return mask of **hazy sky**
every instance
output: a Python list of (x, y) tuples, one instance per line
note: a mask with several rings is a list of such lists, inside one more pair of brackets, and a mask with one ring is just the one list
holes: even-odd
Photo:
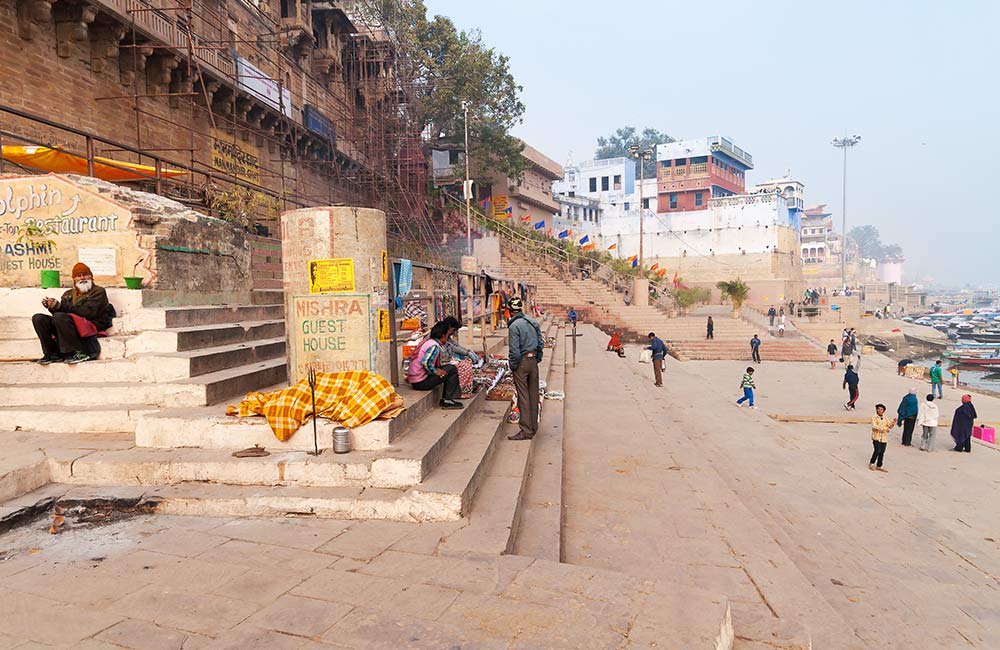
[(829, 141), (845, 132), (862, 135), (862, 142), (848, 154), (848, 227), (869, 223), (879, 228), (884, 242), (903, 246), (908, 278), (931, 276), (944, 283), (1000, 284), (997, 219), (1000, 194), (1000, 2), (898, 0), (687, 2), (636, 0), (629, 2), (514, 0), (498, 3), (475, 0), (427, 0), (429, 13), (449, 15), (461, 29), (480, 28), (486, 41), (509, 56), (514, 77), (524, 88), (525, 118), (515, 133), (560, 163), (592, 157), (597, 137), (624, 125), (655, 127), (677, 138), (725, 134), (755, 157), (747, 184), (783, 175), (787, 169), (807, 186), (807, 203), (827, 203), (840, 226), (842, 154)]

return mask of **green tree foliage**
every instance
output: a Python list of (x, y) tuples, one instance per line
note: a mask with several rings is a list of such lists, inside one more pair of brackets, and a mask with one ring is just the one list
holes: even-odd
[(682, 288), (680, 287), (673, 290), (673, 298), (675, 306), (680, 310), (685, 311), (696, 304), (709, 302), (710, 297), (710, 293), (707, 289), (700, 287)]
[(510, 128), (521, 122), (525, 108), (520, 99), (522, 87), (516, 83), (510, 71), (508, 57), (485, 45), (479, 30), (459, 31), (450, 18), (443, 16), (428, 17), (423, 0), (370, 0), (357, 4), (364, 17), (387, 30), (398, 54), (398, 71), (402, 83), (413, 86), (416, 94), (416, 106), (412, 107), (421, 133), (425, 134), (425, 151), (448, 144), (459, 145), (464, 141), (464, 121), (463, 100), (469, 105), (469, 131), (471, 155), (481, 169), (496, 170), (512, 178), (520, 178), (525, 166), (520, 154), (524, 143), (509, 134)]
[[(594, 155), (596, 159), (630, 156), (628, 149), (630, 145), (635, 144), (642, 148), (653, 148), (655, 156), (655, 145), (674, 142), (674, 138), (653, 128), (644, 128), (640, 134), (633, 126), (625, 126), (606, 137), (599, 137), (597, 141), (597, 148)], [(656, 160), (649, 160), (644, 163), (643, 178), (656, 178)], [(636, 168), (636, 178), (640, 177)]]
[(871, 225), (863, 225), (851, 229), (848, 233), (848, 238), (854, 241), (862, 258), (869, 258), (882, 261), (902, 256), (902, 248), (896, 244), (888, 245), (883, 243), (880, 238), (880, 234), (877, 228)]
[(721, 292), (723, 299), (727, 299), (731, 301), (734, 311), (739, 311), (749, 295), (750, 291), (749, 287), (740, 278), (735, 280), (723, 281), (718, 282), (716, 286)]

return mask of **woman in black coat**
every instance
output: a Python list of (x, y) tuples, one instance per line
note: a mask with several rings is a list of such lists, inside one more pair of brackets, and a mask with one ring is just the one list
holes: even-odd
[(971, 395), (966, 394), (962, 396), (962, 403), (956, 410), (953, 416), (951, 428), (951, 435), (956, 443), (956, 447), (952, 451), (960, 451), (971, 452), (971, 439), (975, 420), (978, 416), (972, 402)]

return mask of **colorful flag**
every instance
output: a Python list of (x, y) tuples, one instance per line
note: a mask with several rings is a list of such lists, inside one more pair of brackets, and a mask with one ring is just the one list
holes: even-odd
[(492, 202), (492, 198), (491, 196), (487, 196), (481, 203), (483, 209), (486, 210), (488, 207)]
[(585, 235), (578, 241), (581, 245), (585, 244), (589, 242), (589, 235)]
[(658, 263), (654, 263), (650, 268), (650, 271), (655, 271), (659, 269), (659, 265)]
[(638, 257), (637, 255), (634, 255), (627, 258), (629, 262), (633, 262), (637, 261)]
[(614, 243), (610, 245), (607, 250), (613, 250), (617, 248), (617, 243)]
[(596, 246), (596, 244), (595, 243), (591, 243), (582, 247), (582, 251), (587, 251), (594, 250)]
[(534, 224), (534, 228), (535, 230), (539, 230), (543, 229), (545, 225), (545, 221), (539, 221)]
[(512, 206), (507, 206), (504, 211), (508, 216), (512, 216), (512, 212), (513, 212)]
[(563, 230), (565, 231), (561, 231), (558, 235), (558, 238), (562, 239), (568, 237), (572, 233), (568, 230)]
[(638, 266), (638, 261), (637, 259), (633, 259), (632, 262), (632, 267), (635, 268)]
[(678, 276), (679, 272), (675, 272), (675, 274), (673, 278), (673, 285), (676, 287), (678, 285), (678, 281), (679, 277)]
[(663, 277), (666, 275), (667, 271), (667, 269), (663, 268), (658, 271), (657, 276), (662, 278)]
[(531, 216), (530, 214), (526, 214), (521, 217), (521, 221), (524, 222), (528, 222), (531, 220)]

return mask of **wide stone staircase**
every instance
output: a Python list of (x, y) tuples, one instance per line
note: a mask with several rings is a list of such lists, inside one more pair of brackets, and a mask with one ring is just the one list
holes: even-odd
[[(30, 465), (6, 472), (0, 466), (0, 494), (15, 494), (50, 483), (46, 493), (70, 494), (74, 489), (88, 489), (90, 494), (122, 494), (154, 504), (157, 512), (238, 516), (282, 516), (292, 513), (323, 517), (412, 521), (455, 520), (465, 516), (496, 450), (511, 402), (487, 401), (482, 390), (459, 412), (436, 408), (441, 391), (421, 392), (399, 387), (408, 408), (393, 420), (377, 420), (353, 430), (351, 453), (332, 453), (332, 421), (317, 421), (320, 456), (313, 455), (313, 425), (308, 421), (288, 442), (278, 442), (264, 419), (225, 416), (226, 403), (236, 402), (246, 391), (287, 386), (283, 305), (152, 307), (142, 305), (142, 292), (111, 289), (109, 295), (119, 314), (112, 336), (102, 339), (102, 359), (77, 365), (40, 366), (27, 360), (40, 355), (29, 319), (46, 291), (17, 289), (1, 296), (0, 344), (5, 360), (0, 388), (0, 430), (14, 432), (24, 440), (42, 441), (40, 458), (28, 454)], [(255, 445), (265, 447), (269, 456), (237, 459), (232, 452)], [(491, 352), (505, 352), (505, 329), (487, 339)], [(551, 349), (542, 364), (543, 379), (554, 365)], [(548, 319), (543, 328), (554, 337), (560, 326)], [(59, 440), (46, 449), (45, 439)]]
[[(750, 359), (749, 339), (756, 333), (762, 338), (761, 356), (768, 360), (815, 362), (825, 361), (824, 351), (811, 341), (803, 338), (785, 338), (770, 335), (767, 330), (744, 320), (733, 318), (729, 309), (721, 306), (705, 307), (695, 310), (697, 315), (670, 317), (661, 307), (625, 305), (623, 295), (613, 291), (598, 279), (560, 278), (508, 251), (504, 251), (500, 269), (504, 276), (535, 284), (538, 288), (539, 301), (548, 309), (564, 314), (569, 307), (575, 309), (582, 321), (593, 323), (606, 333), (618, 331), (626, 341), (645, 342), (649, 332), (654, 332), (666, 342), (672, 355), (681, 360), (731, 360)], [(714, 321), (714, 340), (706, 339), (707, 318), (710, 314)]]
[(58, 432), (134, 432), (140, 417), (167, 407), (195, 407), (213, 404), (257, 388), (285, 382), (286, 372), (283, 304), (169, 307), (143, 306), (141, 291), (108, 289), (109, 299), (119, 313), (109, 337), (100, 339), (102, 351), (100, 359), (76, 365), (54, 364), (43, 367), (29, 361), (42, 355), (30, 321), (33, 313), (41, 312), (40, 299), (54, 292), (40, 289), (17, 289), (0, 294), (0, 357), (4, 360), (0, 382), (0, 428)]

